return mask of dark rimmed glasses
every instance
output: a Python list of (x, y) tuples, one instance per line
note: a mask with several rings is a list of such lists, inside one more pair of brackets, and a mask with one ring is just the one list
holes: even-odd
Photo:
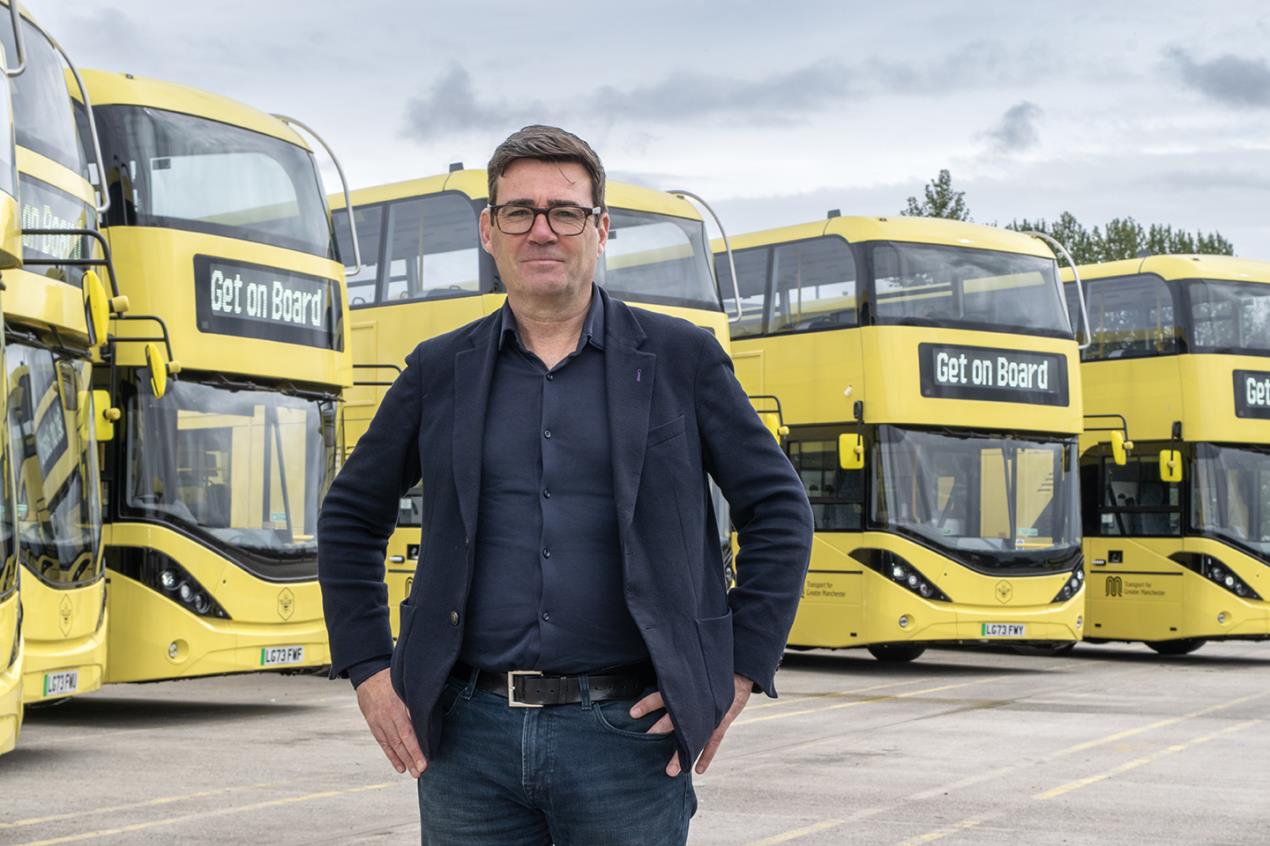
[(584, 231), (588, 219), (600, 215), (602, 211), (601, 207), (585, 207), (573, 205), (562, 205), (545, 208), (513, 204), (489, 205), (488, 209), (498, 229), (506, 235), (519, 235), (528, 233), (533, 227), (539, 214), (544, 215), (552, 232), (559, 236), (576, 236)]

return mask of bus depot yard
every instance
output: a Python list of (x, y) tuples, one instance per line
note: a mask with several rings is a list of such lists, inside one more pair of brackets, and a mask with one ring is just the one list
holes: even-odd
[[(1023, 655), (1007, 650), (931, 650), (915, 664), (878, 663), (861, 650), (789, 652), (777, 679), (780, 699), (754, 698), (731, 730), (710, 772), (695, 779), (700, 804), (689, 841), (695, 845), (819, 844), (1263, 843), (1270, 785), (1270, 657), (1261, 643), (1213, 642), (1193, 656), (1162, 657), (1139, 645), (1080, 645), (1067, 656)], [(365, 844), (417, 842), (419, 822), (412, 780), (394, 774), (367, 732), (348, 684), (310, 675), (250, 674), (152, 685), (113, 685), (55, 706), (29, 709), (20, 747), (4, 758), (6, 806), (0, 822), (2, 844)]]

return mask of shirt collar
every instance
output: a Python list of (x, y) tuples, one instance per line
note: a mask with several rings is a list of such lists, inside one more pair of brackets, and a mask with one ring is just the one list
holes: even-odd
[[(579, 352), (585, 344), (589, 343), (598, 349), (604, 350), (605, 317), (601, 296), (597, 285), (593, 282), (589, 309), (583, 325), (577, 348)], [(510, 335), (520, 349), (524, 349), (516, 320), (509, 303), (505, 301), (502, 310), (500, 327), (499, 350), (504, 349)]]

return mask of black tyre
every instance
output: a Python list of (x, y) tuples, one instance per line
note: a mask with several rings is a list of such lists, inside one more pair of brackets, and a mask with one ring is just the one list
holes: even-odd
[(1161, 641), (1146, 642), (1147, 646), (1161, 655), (1183, 655), (1191, 653), (1197, 650), (1206, 643), (1206, 639), (1194, 638)]
[(867, 650), (878, 660), (885, 663), (908, 663), (913, 661), (926, 651), (926, 646), (918, 644), (911, 644), (900, 643), (896, 644), (877, 644), (868, 646)]

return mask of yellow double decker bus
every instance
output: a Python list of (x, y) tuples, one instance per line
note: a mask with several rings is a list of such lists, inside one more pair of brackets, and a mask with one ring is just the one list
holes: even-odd
[[(488, 202), (487, 172), (455, 165), (445, 174), (353, 191), (351, 201), (362, 266), (348, 265), (351, 335), (359, 385), (348, 392), (346, 423), (350, 450), (367, 427), (385, 391), (408, 353), (422, 340), (454, 329), (500, 308), (506, 296), (492, 258), (479, 247), (478, 217)], [(727, 348), (729, 319), (723, 312), (712, 273), (710, 248), (701, 214), (682, 196), (609, 180), (605, 186), (610, 224), (608, 244), (597, 268), (597, 283), (627, 303), (683, 317), (715, 334)], [(417, 489), (402, 497), (397, 530), (388, 543), (386, 568), (393, 633), (398, 629), (397, 604), (407, 596), (417, 562), (421, 519)], [(348, 215), (342, 197), (331, 196), (338, 238), (346, 239)], [(726, 515), (720, 515), (721, 542), (728, 550)], [(348, 260), (354, 253), (351, 243), (343, 240), (341, 254)]]
[(743, 318), (733, 326), (732, 352), (738, 378), (783, 442), (812, 502), (816, 529), (810, 568), (789, 643), (792, 648), (866, 648), (880, 660), (910, 661), (932, 643), (1070, 643), (1081, 637), (1083, 605), (1076, 446), (1082, 420), (1077, 350), (1053, 253), (1042, 241), (1023, 234), (954, 221), (911, 218), (843, 217), (832, 211), (826, 220), (734, 237), (735, 286), (726, 261), (716, 261), (727, 309), (738, 305)]
[[(14, 503), (7, 427), (0, 427), (0, 754), (12, 750), (17, 742), (23, 718), (22, 675), (23, 666), (22, 614), (18, 583), (19, 574)], [(17, 199), (17, 178), (10, 78), (21, 73), (25, 66), (25, 52), (19, 40), (13, 67), (7, 61), (9, 53), (0, 45), (0, 130), (6, 134), (0, 144), (0, 272), (21, 267), (22, 257), (19, 205)], [(16, 5), (9, 8), (14, 40), (21, 39), (20, 20)], [(0, 380), (0, 407), (7, 408), (7, 379)], [(0, 373), (7, 373), (4, 364), (4, 337), (0, 332)], [(0, 310), (3, 306), (3, 290), (0, 284)]]
[(1110, 445), (1093, 430), (1081, 442), (1087, 584), (1087, 641), (1142, 641), (1157, 652), (1172, 655), (1190, 653), (1209, 640), (1270, 638), (1270, 263), (1219, 256), (1159, 256), (1081, 267), (1093, 343), (1082, 355), (1085, 408), (1102, 427), (1125, 426), (1133, 446), (1123, 464), (1117, 464)]
[(158, 375), (139, 344), (119, 344), (104, 376), (123, 413), (120, 431), (106, 452), (107, 502), (106, 552), (111, 616), (109, 682), (129, 682), (239, 672), (320, 666), (330, 662), (316, 572), (315, 529), (319, 505), (342, 456), (338, 402), (353, 373), (346, 331), (344, 280), (314, 154), (288, 121), (204, 91), (124, 74), (85, 71), (104, 156), (103, 179), (111, 201), (104, 228), (132, 314), (115, 328), (121, 341), (166, 340), (182, 368), (160, 397), (148, 385)]
[[(13, 474), (18, 558), (23, 569), (20, 588), (24, 650), (23, 696), (27, 704), (92, 691), (101, 685), (106, 663), (106, 589), (101, 556), (101, 515), (96, 406), (105, 405), (90, 390), (93, 351), (105, 340), (86, 308), (89, 289), (98, 288), (93, 300), (101, 305), (100, 281), (86, 266), (97, 261), (97, 200), (88, 178), (90, 167), (99, 166), (93, 126), (74, 67), (55, 40), (23, 12), (20, 29), (24, 43), (25, 71), (13, 81), (13, 104), (24, 267), (4, 273), (6, 414)], [(0, 26), (0, 37), (9, 56), (16, 52), (13, 29)]]

